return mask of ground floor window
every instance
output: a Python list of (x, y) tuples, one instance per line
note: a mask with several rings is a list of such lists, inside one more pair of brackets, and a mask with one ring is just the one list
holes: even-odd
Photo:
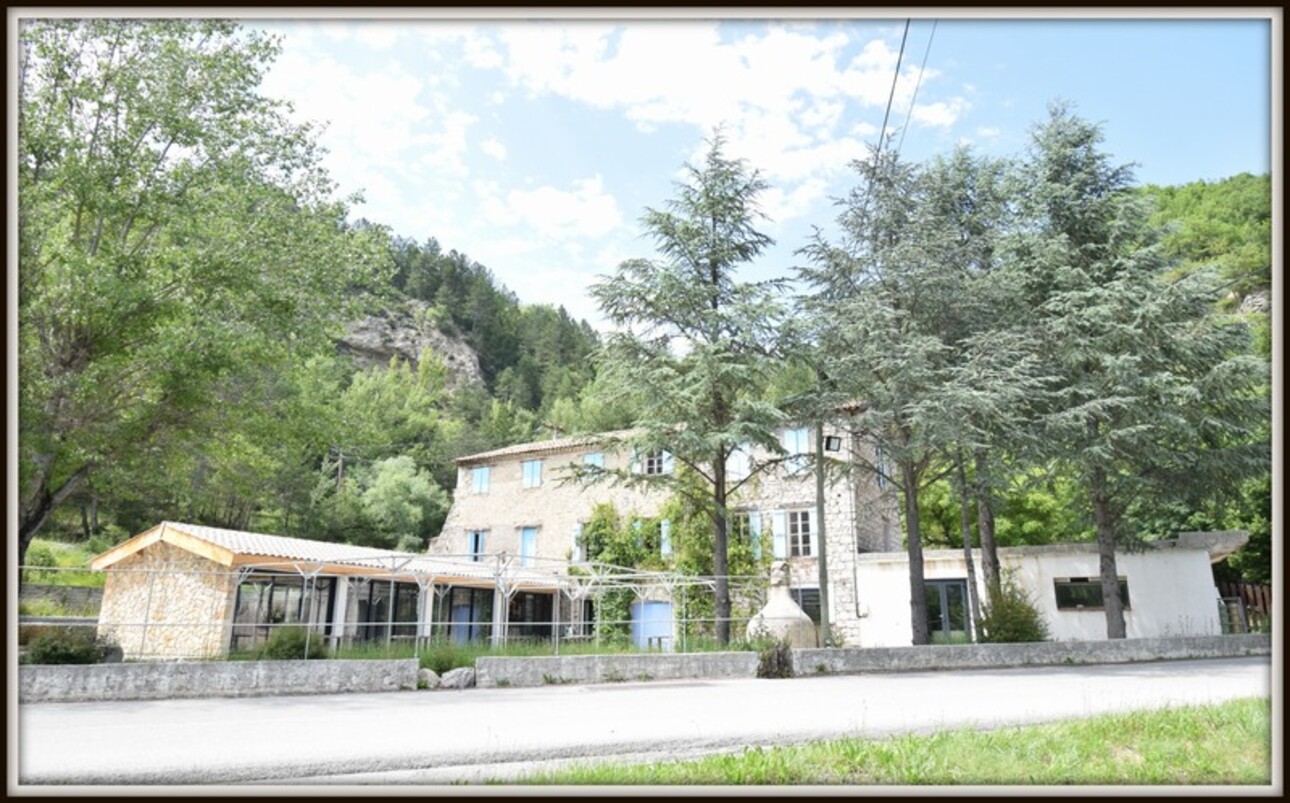
[(821, 604), (819, 588), (792, 588), (791, 592), (793, 599), (798, 605), (818, 627), (820, 621)]
[(438, 633), (446, 632), (452, 642), (462, 644), (487, 640), (491, 636), (492, 630), (494, 593), (492, 589), (484, 589), (460, 587), (449, 587), (443, 592), (440, 613), (436, 618)]
[(510, 600), (508, 611), (509, 634), (513, 637), (540, 639), (551, 639), (553, 631), (553, 595), (527, 592), (518, 592)]
[(967, 585), (965, 579), (950, 579), (946, 580), (925, 580), (925, 590), (927, 606), (928, 627), (931, 643), (967, 643), (971, 641), (967, 610)]
[[(1082, 610), (1104, 610), (1100, 578), (1073, 577), (1055, 579), (1054, 584), (1057, 608), (1061, 611)], [(1128, 585), (1126, 577), (1118, 577), (1119, 589), (1122, 606), (1127, 611), (1130, 607), (1130, 602)]]
[(308, 583), (299, 575), (257, 573), (246, 578), (237, 588), (230, 648), (234, 651), (249, 649), (266, 641), (275, 630), (294, 624), (308, 624), (319, 626), (323, 636), (330, 634), (336, 578), (321, 578)]
[(420, 588), (415, 584), (373, 580), (368, 582), (366, 589), (361, 589), (358, 601), (358, 637), (360, 641), (384, 641), (392, 639), (410, 639), (416, 637), (418, 628)]

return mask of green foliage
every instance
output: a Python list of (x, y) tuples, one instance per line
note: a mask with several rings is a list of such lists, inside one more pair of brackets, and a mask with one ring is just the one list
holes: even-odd
[(254, 657), (258, 660), (283, 660), (318, 659), (326, 656), (325, 638), (319, 633), (311, 633), (303, 626), (275, 627), (268, 639), (254, 651)]
[(23, 577), (24, 582), (34, 583), (47, 582), (57, 576), (58, 561), (49, 545), (45, 543), (35, 543), (28, 549), (25, 557)]
[(93, 664), (101, 662), (113, 645), (97, 637), (94, 627), (53, 627), (43, 629), (28, 640), (25, 662), (29, 664)]
[(757, 678), (793, 678), (792, 657), (791, 647), (788, 642), (780, 640), (760, 645), (758, 663), (756, 674)]
[(348, 227), (345, 204), (335, 201), (310, 129), (291, 123), (283, 106), (258, 94), (260, 81), (278, 51), (272, 39), (222, 20), (29, 20), (19, 31), (24, 63), (18, 86), (19, 420), (20, 554), (51, 513), (104, 465), (146, 461), (149, 448), (184, 435), (219, 432), (210, 426), (237, 416), (239, 405), (224, 392), (245, 387), (242, 380), (331, 347), (328, 336), (354, 300), (350, 288), (377, 281), (386, 263), (380, 229)]
[(987, 588), (987, 597), (982, 615), (980, 641), (986, 643), (1010, 643), (1047, 641), (1049, 637), (1048, 627), (1029, 594), (1016, 580), (1012, 573), (1005, 571), (1000, 578), (999, 589)]
[[(761, 396), (780, 363), (772, 354), (784, 308), (778, 297), (780, 282), (739, 283), (736, 273), (773, 241), (759, 230), (758, 197), (768, 186), (756, 171), (723, 155), (724, 140), (719, 131), (711, 140), (702, 164), (686, 166), (686, 179), (663, 209), (647, 209), (642, 222), (654, 239), (663, 260), (632, 259), (590, 289), (616, 331), (607, 338), (597, 361), (602, 377), (637, 413), (630, 445), (644, 453), (664, 450), (703, 481), (706, 508), (714, 523), (715, 607), (719, 640), (728, 641), (730, 598), (727, 580), (726, 499), (737, 484), (726, 480), (723, 467), (732, 450), (753, 443), (773, 453), (783, 452), (774, 430), (784, 417), (776, 405)], [(691, 480), (672, 475), (650, 476), (626, 472), (613, 477), (627, 483), (663, 485), (682, 493)]]

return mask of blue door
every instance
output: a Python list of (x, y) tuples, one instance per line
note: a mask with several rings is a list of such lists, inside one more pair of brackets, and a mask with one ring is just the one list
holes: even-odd
[(631, 606), (631, 624), (632, 644), (639, 649), (673, 651), (673, 626), (672, 603), (664, 601), (636, 601)]

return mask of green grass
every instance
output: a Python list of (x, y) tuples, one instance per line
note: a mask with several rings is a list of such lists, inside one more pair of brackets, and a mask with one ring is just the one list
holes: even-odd
[[(513, 642), (495, 648), (486, 643), (459, 644), (437, 640), (416, 650), (410, 641), (396, 641), (387, 646), (383, 643), (363, 643), (344, 646), (327, 654), (327, 658), (363, 660), (419, 658), (420, 666), (441, 674), (457, 667), (474, 667), (477, 659), (484, 656), (513, 657), (535, 657), (555, 655), (554, 646), (548, 642)], [(591, 642), (561, 642), (559, 655), (635, 653), (634, 648), (604, 644), (598, 646)], [(258, 660), (260, 656), (258, 649), (231, 652), (226, 659), (237, 661)], [(318, 639), (327, 639), (319, 634)]]
[(694, 761), (647, 765), (598, 764), (535, 775), (518, 782), (530, 784), (589, 785), (1193, 785), (1270, 784), (1270, 701), (1261, 698), (1238, 700), (1222, 704), (1099, 717), (1047, 725), (980, 731), (967, 729), (926, 735), (907, 735), (881, 741), (850, 739), (779, 748), (750, 748), (739, 754), (717, 755)]
[[(89, 562), (97, 553), (90, 550), (85, 544), (64, 542), (33, 537), (27, 553), (27, 562), (32, 568), (24, 568), (24, 582), (40, 584), (103, 587), (106, 577), (105, 572), (96, 572), (89, 569)], [(38, 556), (46, 551), (53, 559), (53, 565), (37, 565), (42, 559)]]

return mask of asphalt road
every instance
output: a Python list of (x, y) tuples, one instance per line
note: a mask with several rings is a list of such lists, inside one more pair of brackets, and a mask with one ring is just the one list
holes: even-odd
[(1269, 657), (1093, 666), (808, 677), (786, 680), (686, 681), (367, 694), (94, 703), (47, 703), (20, 706), (18, 726), (18, 787), (39, 784), (108, 785), (275, 784), (443, 784), (507, 778), (545, 763), (615, 758), (657, 760), (758, 745), (787, 744), (823, 738), (884, 736), (965, 727), (987, 728), (1270, 695)]

